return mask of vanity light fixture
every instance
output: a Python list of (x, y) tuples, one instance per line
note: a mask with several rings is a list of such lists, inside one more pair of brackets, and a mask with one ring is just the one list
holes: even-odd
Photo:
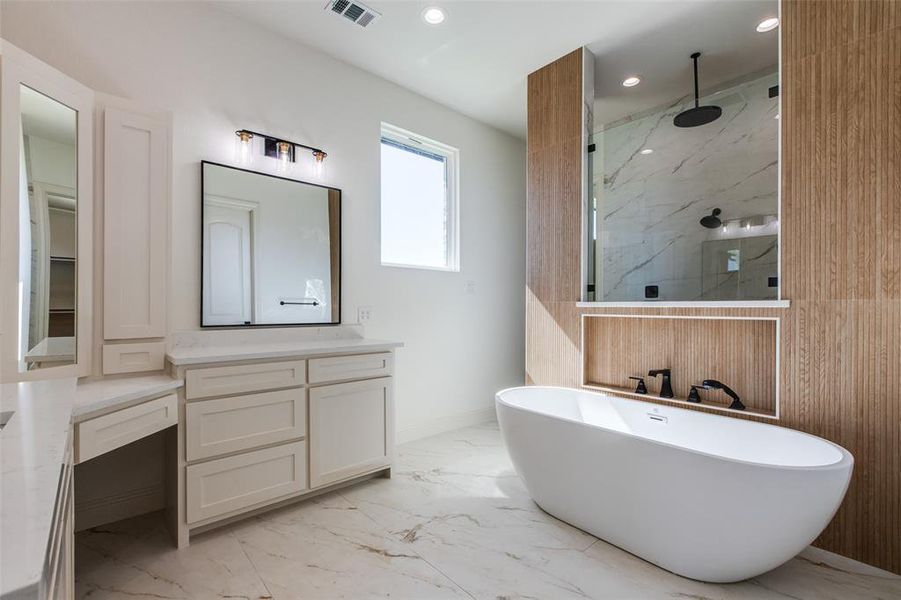
[(421, 17), (424, 22), (430, 25), (437, 25), (443, 23), (446, 18), (446, 14), (444, 10), (439, 7), (433, 7), (428, 7), (421, 12)]
[(648, 155), (653, 153), (654, 152), (653, 149), (649, 148), (645, 148), (640, 151), (641, 156), (642, 155)]
[(641, 82), (640, 78), (636, 76), (630, 76), (623, 80), (622, 85), (625, 87), (633, 87), (637, 85)]
[(771, 17), (763, 20), (757, 25), (756, 30), (758, 32), (763, 33), (771, 31), (776, 28), (779, 24), (779, 19), (775, 17)]
[(264, 155), (278, 160), (277, 170), (282, 173), (287, 173), (290, 169), (291, 164), (297, 161), (297, 149), (301, 148), (311, 152), (317, 172), (321, 171), (322, 163), (328, 154), (321, 149), (291, 141), (277, 138), (249, 130), (243, 129), (235, 132), (236, 138), (236, 159), (240, 164), (245, 165), (253, 161), (253, 141), (256, 136), (264, 140)]

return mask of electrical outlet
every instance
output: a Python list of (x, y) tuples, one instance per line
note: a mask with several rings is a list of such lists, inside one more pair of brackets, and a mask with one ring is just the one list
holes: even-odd
[(474, 281), (466, 281), (465, 286), (465, 293), (471, 295), (476, 293), (476, 282)]
[(372, 306), (358, 306), (358, 323), (364, 323), (370, 321), (372, 317)]

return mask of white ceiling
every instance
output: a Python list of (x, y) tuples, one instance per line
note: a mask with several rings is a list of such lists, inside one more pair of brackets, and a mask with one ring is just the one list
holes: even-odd
[[(526, 77), (532, 71), (585, 44), (599, 56), (596, 75), (598, 91), (610, 96), (615, 113), (632, 104), (635, 97), (619, 96), (622, 73), (634, 68), (645, 80), (633, 91), (647, 90), (663, 98), (667, 94), (678, 96), (691, 90), (689, 48), (720, 49), (734, 40), (742, 44), (727, 57), (710, 56), (709, 82), (734, 70), (729, 65), (745, 54), (755, 55), (760, 41), (752, 36), (735, 36), (735, 31), (745, 31), (745, 24), (722, 28), (723, 20), (750, 19), (747, 30), (758, 36), (753, 28), (759, 20), (775, 11), (776, 0), (613, 0), (579, 1), (560, 0), (491, 2), (457, 0), (367, 1), (368, 5), (382, 13), (381, 19), (364, 29), (324, 9), (327, 0), (291, 2), (272, 0), (217, 1), (217, 6), (233, 14), (378, 75), (472, 117), (524, 139), (526, 126)], [(424, 7), (438, 5), (448, 13), (445, 23), (429, 27), (419, 18)], [(672, 29), (671, 24), (688, 25), (688, 30)], [(702, 66), (702, 87), (706, 79)]]
[[(702, 96), (705, 89), (714, 93), (718, 85), (763, 71), (772, 72), (778, 63), (778, 29), (763, 34), (756, 31), (757, 24), (765, 18), (778, 15), (778, 0), (720, 0), (713, 2), (678, 2), (685, 8), (681, 14), (671, 13), (666, 20), (644, 24), (642, 31), (618, 39), (604, 38), (587, 45), (595, 57), (595, 127), (650, 108), (668, 104), (686, 95), (693, 95), (693, 69), (690, 55), (697, 50), (702, 53), (699, 62), (699, 79)], [(643, 80), (637, 87), (625, 88), (621, 82), (630, 75), (637, 75)]]

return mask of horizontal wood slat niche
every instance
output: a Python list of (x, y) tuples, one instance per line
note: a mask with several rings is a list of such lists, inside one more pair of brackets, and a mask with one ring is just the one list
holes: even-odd
[[(699, 384), (705, 379), (716, 379), (732, 388), (741, 398), (747, 410), (737, 413), (772, 419), (778, 418), (778, 320), (774, 318), (672, 317), (653, 315), (612, 315), (582, 315), (583, 386), (641, 400), (677, 404), (686, 403), (691, 384)], [(702, 403), (684, 405), (734, 413), (728, 407), (730, 400), (722, 391), (701, 390)], [(674, 400), (658, 397), (662, 379), (647, 377), (650, 369), (671, 368)], [(639, 376), (645, 379), (649, 391), (647, 395), (633, 394), (636, 383), (629, 376)]]

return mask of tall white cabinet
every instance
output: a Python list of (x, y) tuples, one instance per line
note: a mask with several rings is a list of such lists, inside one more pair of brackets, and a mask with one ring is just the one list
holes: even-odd
[(98, 155), (102, 155), (101, 192), (103, 221), (102, 300), (102, 373), (106, 375), (163, 369), (167, 326), (167, 295), (169, 234), (171, 119), (168, 114), (151, 112), (118, 99), (100, 96), (98, 110), (100, 128)]

